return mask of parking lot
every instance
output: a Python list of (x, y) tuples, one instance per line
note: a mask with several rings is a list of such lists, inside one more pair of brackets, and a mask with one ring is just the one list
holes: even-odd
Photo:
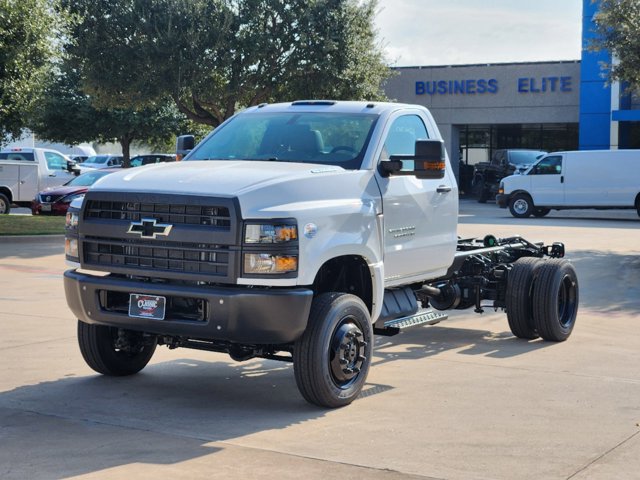
[(489, 233), (501, 237), (519, 234), (530, 240), (563, 241), (580, 281), (580, 308), (575, 329), (568, 342), (523, 341), (511, 336), (504, 313), (489, 311), (477, 316), (471, 309), (453, 313), (448, 321), (429, 327), (418, 327), (391, 338), (377, 337), (373, 363), (363, 395), (349, 407), (326, 411), (306, 404), (296, 389), (292, 365), (259, 359), (237, 364), (223, 354), (159, 348), (148, 367), (134, 377), (110, 378), (97, 375), (84, 364), (75, 341), (76, 322), (66, 306), (61, 275), (65, 268), (61, 239), (35, 242), (0, 240), (0, 333), (4, 346), (0, 354), (0, 479), (100, 478), (154, 478), (405, 479), (587, 479), (640, 478), (640, 236), (640, 219), (635, 211), (557, 211), (544, 218), (517, 219), (495, 205), (461, 201), (459, 236), (482, 236)]

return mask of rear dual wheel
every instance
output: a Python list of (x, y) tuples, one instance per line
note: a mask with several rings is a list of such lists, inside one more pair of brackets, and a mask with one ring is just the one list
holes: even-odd
[(507, 316), (511, 332), (519, 338), (534, 339), (539, 336), (548, 341), (564, 341), (570, 336), (576, 321), (579, 299), (579, 290), (577, 276), (574, 268), (567, 260), (555, 259), (522, 258), (514, 263), (507, 282), (506, 300)]

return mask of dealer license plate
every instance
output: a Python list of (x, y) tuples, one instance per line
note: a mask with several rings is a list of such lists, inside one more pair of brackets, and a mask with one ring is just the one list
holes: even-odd
[(49, 212), (53, 209), (52, 208), (51, 204), (41, 204), (41, 210), (44, 212)]
[(162, 296), (159, 296), (130, 293), (129, 315), (130, 317), (143, 318), (148, 318), (158, 320), (164, 320), (165, 312), (166, 298)]

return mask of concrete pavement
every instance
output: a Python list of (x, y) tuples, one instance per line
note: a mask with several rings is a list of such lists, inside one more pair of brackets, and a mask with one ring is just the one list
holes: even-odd
[(421, 479), (581, 479), (640, 478), (640, 321), (640, 220), (634, 212), (552, 212), (548, 218), (520, 220), (491, 204), (480, 205), (467, 200), (461, 203), (460, 236), (520, 234), (530, 240), (564, 241), (579, 274), (581, 302), (577, 325), (571, 338), (562, 344), (518, 340), (510, 334), (504, 313), (460, 311), (438, 326), (415, 328), (392, 338), (377, 338), (374, 361), (363, 396), (346, 409), (322, 410), (304, 403), (297, 390), (291, 365), (264, 360), (235, 363), (223, 354), (159, 348), (146, 370), (130, 378), (108, 378), (97, 375), (84, 364), (75, 341), (75, 322), (65, 303), (61, 278), (64, 267), (61, 243), (0, 243), (0, 333), (4, 347), (0, 353), (0, 478), (225, 478), (229, 477)]

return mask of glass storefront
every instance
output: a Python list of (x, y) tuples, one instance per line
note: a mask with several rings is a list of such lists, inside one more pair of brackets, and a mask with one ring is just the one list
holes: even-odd
[(494, 151), (500, 149), (532, 149), (549, 151), (578, 150), (578, 124), (573, 122), (568, 124), (525, 124), (503, 125), (459, 125), (460, 165), (472, 166), (477, 163), (489, 161)]

